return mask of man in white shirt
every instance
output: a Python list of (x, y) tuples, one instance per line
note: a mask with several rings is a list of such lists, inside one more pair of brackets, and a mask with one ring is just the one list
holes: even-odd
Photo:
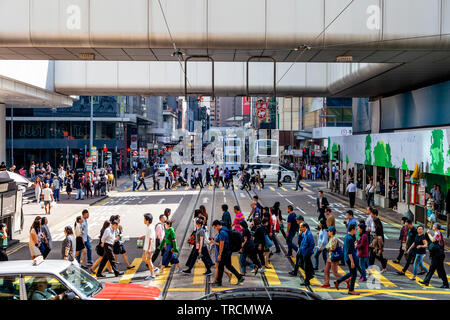
[(145, 280), (152, 280), (156, 278), (155, 273), (159, 271), (159, 268), (154, 268), (152, 261), (152, 256), (155, 251), (156, 247), (156, 239), (155, 228), (152, 224), (153, 218), (151, 214), (144, 214), (144, 223), (146, 226), (145, 231), (145, 235), (139, 238), (144, 240), (143, 249), (143, 253), (142, 258), (145, 262), (149, 268), (150, 274)]
[(367, 196), (367, 205), (370, 206), (374, 206), (374, 199), (375, 187), (373, 184), (373, 180), (371, 179), (366, 187), (365, 191)]
[(347, 187), (346, 190), (346, 191), (348, 194), (349, 198), (350, 208), (354, 208), (355, 200), (357, 189), (356, 185), (353, 182), (353, 180), (350, 180), (350, 182)]
[(153, 264), (156, 260), (160, 252), (163, 256), (163, 252), (159, 249), (158, 248), (160, 244), (163, 240), (165, 235), (165, 228), (166, 216), (163, 214), (159, 216), (159, 221), (156, 225), (155, 228), (156, 244), (156, 248), (153, 255), (152, 256), (152, 262)]
[(45, 186), (45, 188), (43, 189), (41, 197), (44, 202), (45, 214), (50, 214), (51, 205), (51, 201), (54, 201), (54, 197), (52, 189), (50, 188), (48, 182)]
[(104, 253), (97, 272), (97, 278), (106, 277), (101, 273), (108, 262), (110, 262), (111, 268), (113, 269), (115, 276), (123, 275), (124, 271), (119, 271), (117, 267), (113, 252), (113, 246), (115, 241), (119, 238), (116, 233), (116, 231), (118, 228), (118, 221), (113, 221), (110, 227), (105, 230), (102, 236), (100, 246), (104, 248)]

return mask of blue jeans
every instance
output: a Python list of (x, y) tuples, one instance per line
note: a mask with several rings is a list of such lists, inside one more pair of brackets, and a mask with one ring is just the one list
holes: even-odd
[(137, 186), (137, 182), (133, 181), (133, 191), (135, 191)]
[(92, 247), (90, 241), (90, 237), (88, 236), (86, 241), (84, 243), (86, 248), (87, 254), (87, 261), (91, 263), (92, 261), (93, 263), (92, 256)]
[(356, 283), (357, 270), (358, 262), (356, 261), (354, 261), (355, 265), (355, 268), (351, 268), (351, 263), (349, 259), (347, 262), (346, 262), (349, 268), (349, 272), (337, 280), (338, 283), (340, 283), (347, 280), (349, 278), (351, 278), (350, 282), (349, 291), (354, 291), (355, 281)]
[(288, 247), (288, 253), (286, 253), (290, 256), (292, 255), (292, 251), (293, 249), (296, 253), (298, 251), (298, 247), (292, 242), (293, 238), (294, 240), (295, 234), (293, 234), (289, 233), (286, 239), (286, 243)]
[(418, 267), (420, 266), (422, 270), (426, 270), (427, 273), (428, 271), (428, 269), (424, 266), (423, 261), (424, 258), (426, 254), (417, 254), (416, 252), (415, 261), (414, 259), (413, 275), (416, 276), (418, 275)]
[(55, 201), (60, 201), (59, 194), (60, 196), (60, 189), (55, 189), (54, 192), (53, 191)]
[(246, 260), (246, 255), (244, 253), (240, 253), (239, 259), (241, 272), (243, 274), (247, 273), (246, 272), (246, 267), (248, 266), (253, 269), (254, 269), (254, 264)]
[(327, 251), (324, 247), (321, 252), (317, 249), (319, 248), (317, 247), (314, 252), (314, 269), (318, 269), (319, 262), (319, 258), (322, 253), (323, 262), (324, 260), (324, 265), (326, 265), (327, 257)]
[(162, 259), (161, 265), (168, 267), (169, 263), (172, 263), (172, 265), (180, 263), (179, 262), (179, 261), (176, 253), (172, 253), (171, 250), (173, 247), (173, 245), (169, 244), (167, 244)]
[(83, 193), (82, 189), (77, 189), (76, 200), (81, 199), (83, 199)]
[(368, 268), (369, 264), (369, 258), (367, 257), (359, 257), (359, 263), (361, 275), (364, 279), (367, 279), (367, 275), (366, 270)]
[(277, 238), (275, 233), (273, 233), (273, 239), (272, 239), (275, 246), (276, 250), (277, 253), (281, 252), (281, 249)]
[(296, 189), (297, 191), (300, 187), (301, 190), (303, 190), (303, 188), (300, 183), (300, 181), (296, 181)]

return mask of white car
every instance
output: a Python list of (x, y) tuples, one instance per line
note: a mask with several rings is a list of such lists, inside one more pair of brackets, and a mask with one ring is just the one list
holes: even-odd
[(167, 164), (158, 164), (157, 167), (158, 172), (159, 176), (163, 176), (165, 171), (167, 170), (165, 169), (169, 169), (169, 165)]
[(245, 167), (249, 170), (250, 174), (253, 168), (255, 172), (260, 171), (260, 174), (266, 177), (264, 182), (277, 182), (278, 178), (278, 171), (281, 167), (281, 181), (289, 183), (290, 182), (295, 181), (295, 172), (277, 164), (257, 163), (250, 163)]
[(34, 265), (32, 260), (0, 261), (0, 299), (5, 300), (89, 300), (93, 299), (146, 300), (155, 300), (159, 298), (160, 293), (160, 289), (156, 287), (125, 283), (105, 283), (100, 282), (78, 266), (66, 260), (45, 260), (38, 264)]

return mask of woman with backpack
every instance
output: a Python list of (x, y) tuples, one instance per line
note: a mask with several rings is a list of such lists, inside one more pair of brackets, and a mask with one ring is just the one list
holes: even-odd
[(335, 256), (334, 252), (338, 251), (339, 244), (338, 239), (336, 236), (336, 228), (332, 226), (327, 229), (328, 235), (328, 242), (326, 246), (327, 254), (327, 260), (324, 271), (324, 282), (321, 288), (329, 288), (331, 287), (329, 282), (330, 278), (330, 268), (337, 280), (343, 276), (338, 272), (338, 267), (339, 261), (333, 261), (331, 256)]
[(445, 257), (444, 245), (443, 236), (441, 232), (441, 225), (438, 223), (434, 223), (433, 226), (434, 235), (432, 236), (430, 230), (427, 231), (427, 236), (430, 241), (429, 248), (431, 263), (429, 270), (424, 280), (419, 282), (427, 286), (436, 270), (438, 275), (442, 280), (444, 284), (439, 288), (449, 288), (449, 285), (444, 265)]
[(172, 220), (166, 220), (164, 224), (165, 231), (163, 239), (158, 247), (158, 249), (164, 252), (162, 259), (161, 265), (161, 269), (160, 273), (162, 274), (165, 268), (167, 268), (169, 264), (176, 265), (177, 270), (180, 271), (180, 269), (178, 257), (179, 251), (177, 246), (176, 235), (174, 228), (172, 226)]
[[(243, 240), (242, 245), (240, 252), (240, 261), (241, 273), (244, 277), (246, 274), (246, 267), (248, 266), (254, 269), (254, 274), (256, 275), (258, 271), (262, 266), (260, 262), (257, 257), (255, 246), (252, 236), (247, 223), (245, 220), (240, 222), (240, 224), (243, 230), (242, 235)], [(247, 256), (253, 262), (251, 263), (247, 261)]]

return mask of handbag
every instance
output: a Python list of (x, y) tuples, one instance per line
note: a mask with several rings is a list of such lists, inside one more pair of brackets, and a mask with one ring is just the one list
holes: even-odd
[(103, 256), (104, 252), (104, 248), (102, 247), (101, 247), (100, 243), (98, 244), (97, 245), (95, 249), (97, 253), (99, 256)]
[(190, 236), (187, 241), (189, 243), (187, 244), (193, 245), (195, 244), (195, 240), (196, 232), (195, 229)]
[(344, 254), (342, 249), (343, 248), (338, 245), (334, 251), (332, 251), (331, 256), (330, 258), (332, 262), (336, 262), (341, 261), (344, 259)]

